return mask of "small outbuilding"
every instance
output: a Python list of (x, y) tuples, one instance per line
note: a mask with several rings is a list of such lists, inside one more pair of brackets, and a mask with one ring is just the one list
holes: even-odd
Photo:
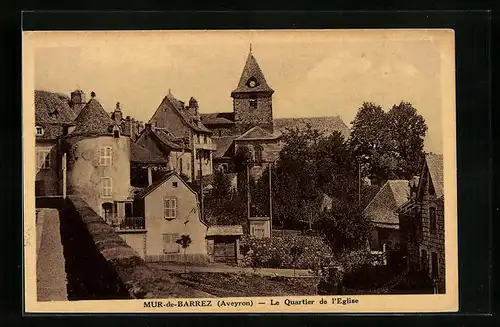
[(240, 255), (239, 248), (240, 240), (243, 235), (243, 227), (240, 225), (215, 225), (209, 227), (206, 234), (208, 255), (211, 256), (214, 262), (219, 262), (229, 264), (237, 264), (240, 259)]

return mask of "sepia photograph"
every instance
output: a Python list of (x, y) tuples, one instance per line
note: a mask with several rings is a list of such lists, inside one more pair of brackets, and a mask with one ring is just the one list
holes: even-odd
[(252, 312), (295, 311), (299, 312), (452, 311), (458, 308), (458, 270), (455, 137), (455, 65), (453, 30), (388, 30), (105, 31), (23, 32), (24, 199), (25, 310), (35, 312), (119, 311), (132, 312)]

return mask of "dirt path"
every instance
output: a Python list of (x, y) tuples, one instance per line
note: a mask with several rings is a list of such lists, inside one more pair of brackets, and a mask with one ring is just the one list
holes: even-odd
[(37, 291), (38, 301), (56, 301), (67, 300), (67, 284), (63, 251), (61, 240), (59, 216), (57, 209), (40, 209), (44, 212), (39, 217), (40, 221), (37, 221), (37, 237), (40, 237), (36, 244), (40, 246), (37, 250)]
[[(191, 265), (187, 266), (187, 272), (209, 272), (232, 273), (253, 273), (253, 268), (246, 268), (222, 265), (223, 264), (213, 264), (211, 265)], [(293, 269), (264, 268), (260, 268), (255, 272), (262, 276), (273, 276), (294, 277)], [(148, 263), (148, 265), (157, 269), (176, 272), (184, 272), (184, 265), (177, 263)], [(309, 270), (303, 269), (295, 269), (295, 277), (313, 277)]]

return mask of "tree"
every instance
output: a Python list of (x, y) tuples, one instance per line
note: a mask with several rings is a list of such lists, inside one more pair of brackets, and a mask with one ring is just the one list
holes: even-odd
[(299, 246), (295, 245), (293, 245), (290, 249), (290, 255), (292, 259), (293, 269), (293, 273), (295, 278), (296, 264), (297, 260), (299, 259), (303, 252), (303, 248)]
[(190, 245), (192, 241), (189, 235), (183, 235), (175, 242), (178, 244), (180, 244), (183, 249), (184, 261), (184, 273), (188, 272), (187, 271), (187, 263), (186, 250)]
[(427, 128), (424, 118), (418, 114), (416, 109), (410, 103), (401, 101), (399, 105), (394, 105), (388, 113), (388, 118), (392, 139), (392, 152), (397, 164), (394, 173), (401, 179), (410, 179), (419, 174), (419, 168), (420, 160), (423, 156), (424, 139), (426, 134)]
[(217, 199), (221, 201), (230, 199), (231, 193), (231, 183), (227, 174), (220, 170), (216, 170), (215, 174), (214, 175), (212, 184), (213, 188), (211, 192), (215, 199)]
[(335, 203), (332, 209), (323, 213), (318, 223), (320, 229), (327, 243), (334, 252), (341, 253), (348, 251), (366, 248), (371, 235), (372, 226), (370, 220), (362, 214), (362, 209), (357, 206), (351, 206), (346, 203)]
[(318, 187), (317, 181), (314, 151), (314, 147), (317, 143), (321, 135), (318, 131), (313, 129), (308, 125), (306, 129), (300, 130), (296, 128), (286, 130), (283, 136), (284, 145), (280, 153), (280, 157), (277, 162), (276, 175), (276, 184), (277, 190), (276, 199), (277, 214), (283, 222), (295, 227), (309, 223), (315, 214), (314, 210), (316, 209), (321, 198), (321, 192)]
[(389, 112), (385, 113), (379, 105), (366, 102), (360, 107), (353, 123), (352, 132), (349, 139), (349, 145), (355, 156), (356, 160), (360, 162), (362, 169), (362, 175), (370, 178), (374, 184), (382, 185), (387, 179), (409, 179), (418, 173), (418, 163), (423, 154), (423, 143), (427, 128), (424, 119), (410, 103), (403, 101), (399, 104), (393, 106)]
[(390, 146), (391, 141), (388, 122), (387, 115), (379, 105), (369, 102), (364, 102), (358, 111), (352, 124), (352, 131), (350, 135), (349, 142), (350, 147), (357, 160), (362, 165), (362, 177), (366, 176), (376, 183), (382, 183), (391, 177), (391, 173)]

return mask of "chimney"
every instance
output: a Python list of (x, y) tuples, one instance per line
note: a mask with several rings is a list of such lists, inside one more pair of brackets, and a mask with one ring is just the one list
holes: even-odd
[(191, 97), (189, 101), (189, 103), (188, 107), (192, 112), (195, 116), (198, 115), (198, 110), (199, 108), (197, 100), (193, 97)]
[(123, 119), (122, 113), (120, 108), (120, 104), (118, 101), (116, 104), (116, 107), (113, 113), (113, 118), (114, 116), (115, 123), (120, 124), (122, 121), (122, 117)]
[(76, 90), (72, 92), (71, 91), (70, 107), (72, 108), (75, 106), (86, 103), (85, 102), (85, 93), (81, 90)]

